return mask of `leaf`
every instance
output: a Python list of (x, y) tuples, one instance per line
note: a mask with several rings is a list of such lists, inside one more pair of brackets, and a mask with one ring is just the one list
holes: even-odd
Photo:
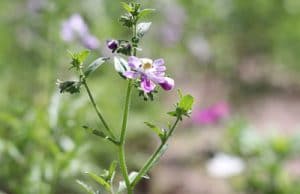
[(69, 53), (71, 55), (72, 59), (71, 64), (72, 64), (71, 68), (76, 68), (74, 69), (79, 70), (81, 66), (85, 60), (88, 56), (90, 52), (89, 50), (83, 50), (83, 51), (76, 53), (72, 53), (70, 50)]
[(122, 74), (130, 69), (128, 65), (128, 62), (124, 59), (120, 57), (114, 57), (114, 67), (116, 71)]
[(88, 50), (84, 50), (76, 54), (77, 59), (82, 63), (83, 63), (90, 53), (90, 51)]
[(110, 191), (110, 187), (111, 187), (109, 183), (105, 181), (105, 179), (95, 174), (90, 172), (86, 172), (87, 176), (88, 174), (90, 178), (91, 178), (106, 189), (108, 191)]
[(76, 180), (77, 184), (78, 184), (87, 192), (89, 193), (87, 194), (96, 194), (95, 191), (92, 190), (94, 189), (90, 188), (92, 187), (83, 182), (79, 180)]
[(130, 13), (134, 11), (132, 7), (128, 4), (124, 2), (121, 2), (121, 4), (124, 9), (125, 10)]
[(85, 128), (84, 129), (90, 133), (95, 134), (93, 135), (99, 136), (103, 138), (107, 138), (107, 135), (103, 132), (102, 131), (91, 128), (88, 126), (85, 125), (81, 127)]
[(140, 38), (142, 38), (148, 30), (149, 30), (152, 23), (153, 22), (146, 22), (142, 23), (139, 23), (137, 26), (137, 36)]
[(141, 10), (138, 17), (140, 18), (138, 19), (140, 19), (147, 16), (148, 15), (153, 13), (154, 11), (155, 13), (155, 9), (145, 9)]
[(174, 117), (177, 117), (177, 112), (175, 111), (170, 111), (172, 112), (168, 112), (167, 114)]
[(111, 164), (109, 168), (109, 170), (108, 179), (112, 182), (113, 177), (114, 179), (115, 171), (118, 163), (115, 159)]
[(147, 126), (153, 130), (160, 138), (163, 133), (163, 131), (159, 128), (153, 124), (148, 122), (144, 122)]
[(89, 74), (93, 72), (108, 60), (110, 59), (107, 57), (101, 57), (97, 59), (90, 64), (86, 69), (84, 73), (86, 77), (90, 75)]
[(179, 102), (178, 107), (179, 108), (183, 110), (185, 112), (187, 112), (191, 110), (194, 102), (194, 100), (193, 96), (189, 95), (186, 95), (182, 97)]

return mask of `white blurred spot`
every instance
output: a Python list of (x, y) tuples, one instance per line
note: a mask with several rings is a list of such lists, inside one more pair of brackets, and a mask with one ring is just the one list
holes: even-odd
[(245, 166), (244, 162), (239, 158), (234, 156), (232, 156), (222, 153), (217, 153), (216, 156), (209, 161), (208, 162), (206, 166), (207, 171), (209, 174), (210, 175), (216, 177), (225, 178), (233, 176), (239, 174), (244, 170)]

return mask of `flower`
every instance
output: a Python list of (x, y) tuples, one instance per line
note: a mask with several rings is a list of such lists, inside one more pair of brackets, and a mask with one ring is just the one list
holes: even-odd
[(116, 52), (114, 51), (118, 48), (119, 44), (117, 40), (108, 40), (107, 43), (107, 47), (111, 50), (113, 51), (111, 52)]
[(89, 30), (87, 25), (81, 16), (82, 15), (77, 14), (73, 14), (70, 18), (62, 23), (61, 31), (60, 34), (62, 39), (66, 42), (71, 42), (77, 39), (80, 41), (83, 46), (89, 49), (95, 49), (99, 48), (100, 44), (99, 40), (94, 36), (90, 34)]
[(165, 77), (165, 72), (166, 68), (164, 64), (164, 60), (162, 59), (157, 59), (153, 61), (153, 60), (146, 58), (138, 58), (134, 56), (130, 56), (128, 60), (128, 65), (130, 69), (126, 71), (122, 74), (129, 79), (140, 79), (140, 89), (147, 93), (153, 92), (157, 84), (159, 84), (163, 89), (167, 91), (173, 89), (174, 85), (174, 80), (168, 77)]
[(203, 125), (213, 124), (218, 122), (225, 117), (228, 116), (230, 110), (228, 104), (224, 102), (220, 102), (215, 104), (214, 105), (202, 110), (194, 112), (193, 117), (192, 117), (194, 122), (198, 124), (205, 124)]

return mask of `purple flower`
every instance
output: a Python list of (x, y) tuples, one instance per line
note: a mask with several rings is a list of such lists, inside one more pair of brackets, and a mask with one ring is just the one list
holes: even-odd
[(99, 40), (94, 36), (90, 34), (89, 30), (87, 25), (83, 19), (79, 14), (73, 14), (70, 18), (62, 23), (62, 26), (60, 34), (62, 39), (63, 40), (67, 42), (71, 42), (75, 40), (79, 40), (83, 46), (84, 46), (89, 49), (95, 49), (99, 48), (100, 44)]
[(128, 60), (128, 65), (130, 68), (130, 70), (124, 72), (123, 75), (128, 78), (131, 79), (140, 79), (140, 87), (145, 93), (149, 93), (153, 91), (157, 85), (155, 84), (159, 84), (163, 89), (167, 91), (173, 89), (174, 85), (174, 80), (168, 77), (165, 77), (165, 72), (166, 68), (164, 64), (164, 60), (162, 59), (153, 60), (146, 58), (138, 58), (134, 56), (130, 56)]
[(203, 124), (205, 125), (214, 124), (218, 122), (222, 119), (229, 115), (230, 109), (228, 104), (224, 102), (221, 102), (202, 110), (194, 112), (193, 117), (192, 117), (194, 122), (198, 124)]
[(108, 40), (107, 43), (107, 47), (111, 50), (113, 51), (111, 52), (116, 52), (114, 51), (118, 48), (119, 44), (117, 40)]

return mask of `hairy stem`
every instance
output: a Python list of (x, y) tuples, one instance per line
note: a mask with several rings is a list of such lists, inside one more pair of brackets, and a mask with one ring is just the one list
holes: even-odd
[(138, 174), (135, 178), (131, 184), (131, 186), (133, 189), (136, 185), (141, 179), (150, 169), (151, 166), (156, 159), (159, 153), (161, 153), (162, 150), (166, 144), (168, 140), (172, 135), (180, 119), (179, 117), (178, 117), (169, 131), (165, 141), (163, 141), (160, 145), (147, 161), (141, 169)]

